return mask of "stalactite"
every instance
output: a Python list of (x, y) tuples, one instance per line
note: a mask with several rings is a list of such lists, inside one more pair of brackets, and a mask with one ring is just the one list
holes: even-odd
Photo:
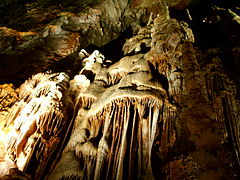
[[(141, 179), (148, 179), (152, 177), (154, 179), (152, 172), (152, 147), (154, 142), (157, 129), (157, 124), (160, 120), (160, 108), (163, 104), (161, 100), (153, 96), (144, 95), (140, 98), (138, 97), (130, 98), (130, 94), (127, 96), (119, 97), (116, 99), (114, 95), (108, 104), (101, 104), (96, 110), (95, 106), (98, 106), (98, 98), (90, 108), (91, 113), (87, 115), (83, 121), (75, 129), (70, 139), (69, 144), (73, 140), (77, 145), (71, 148), (75, 147), (76, 157), (83, 159), (83, 167), (88, 167), (78, 171), (84, 171), (85, 178), (87, 178), (90, 171), (94, 166), (94, 179), (100, 179), (105, 176), (109, 179), (122, 179), (126, 177), (137, 177)], [(92, 144), (92, 140), (96, 139), (99, 136), (101, 136), (100, 140), (96, 148), (97, 150), (96, 154), (91, 157), (91, 161), (95, 162), (89, 166), (89, 160), (86, 160), (90, 153), (85, 153), (85, 148)], [(81, 142), (76, 142), (75, 133), (82, 129), (88, 129), (89, 134), (87, 139)], [(138, 167), (137, 176), (130, 171)], [(164, 130), (166, 135), (169, 130), (166, 128), (172, 128), (167, 126)], [(100, 133), (99, 129), (102, 129), (102, 134)], [(68, 144), (67, 149), (71, 150)], [(138, 155), (135, 154), (138, 148)], [(91, 111), (92, 107), (96, 111)], [(69, 152), (65, 148), (65, 153)], [(98, 119), (98, 123), (96, 124), (96, 119)], [(127, 165), (129, 161), (131, 164)], [(169, 118), (172, 115), (168, 115)], [(87, 124), (83, 122), (88, 122)]]
[[(176, 107), (172, 102), (171, 97), (178, 101), (177, 96), (182, 93), (181, 85), (183, 84), (181, 71), (180, 52), (181, 40), (183, 36), (180, 24), (167, 16), (161, 17), (152, 14), (146, 27), (141, 28), (136, 36), (128, 40), (123, 47), (124, 53), (129, 54), (116, 63), (108, 67), (104, 65), (104, 56), (97, 50), (90, 54), (83, 50), (78, 54), (83, 62), (83, 69), (71, 81), (63, 74), (38, 74), (24, 84), (20, 93), (21, 100), (9, 117), (8, 124), (14, 121), (17, 135), (25, 124), (18, 116), (27, 117), (30, 122), (28, 128), (18, 142), (12, 139), (9, 148), (13, 154), (19, 156), (25, 147), (29, 148), (31, 152), (28, 159), (30, 165), (22, 165), (28, 173), (32, 158), (36, 156), (36, 161), (41, 162), (38, 169), (46, 167), (43, 161), (48, 159), (47, 153), (51, 154), (58, 147), (63, 153), (60, 161), (50, 175), (49, 179), (61, 178), (100, 179), (104, 177), (108, 179), (135, 179), (155, 179), (152, 165), (154, 164), (153, 147), (155, 141), (161, 142), (155, 148), (159, 149), (162, 160), (167, 157), (168, 149), (173, 146), (175, 139), (174, 125)], [(66, 119), (62, 103), (72, 104), (73, 113), (70, 120)], [(69, 139), (60, 135), (64, 132), (71, 135)], [(27, 142), (33, 140), (34, 152)], [(95, 75), (90, 80), (89, 71)], [(40, 177), (40, 171), (36, 169), (36, 175)], [(62, 145), (57, 145), (62, 139)], [(71, 161), (75, 163), (68, 167)], [(65, 92), (69, 82), (69, 89)], [(66, 120), (69, 124), (66, 128)], [(66, 147), (63, 145), (68, 141)], [(155, 140), (157, 135), (159, 139)], [(59, 153), (56, 157), (60, 157)]]
[[(10, 133), (8, 142), (6, 147), (9, 154), (13, 161), (16, 161), (16, 164), (19, 169), (27, 172), (34, 171), (34, 176), (31, 178), (41, 178), (48, 165), (50, 158), (53, 158), (58, 146), (60, 142), (60, 138), (65, 130), (67, 121), (65, 112), (64, 101), (64, 95), (67, 89), (69, 78), (65, 73), (53, 74), (41, 74), (41, 73), (34, 76), (23, 84), (20, 89), (20, 96), (21, 100), (15, 105), (15, 107), (8, 117), (6, 125), (10, 126), (12, 121), (14, 124), (14, 130)], [(38, 166), (31, 167), (38, 162)]]
[[(108, 179), (121, 179), (128, 178), (149, 179), (154, 179), (152, 163), (152, 149), (155, 141), (157, 131), (160, 138), (159, 149), (161, 153), (161, 158), (166, 158), (168, 153), (168, 149), (173, 146), (176, 138), (174, 134), (173, 124), (176, 116), (176, 107), (168, 102), (169, 90), (164, 82), (166, 80), (152, 81), (154, 73), (164, 74), (167, 79), (170, 68), (160, 69), (169, 62), (165, 59), (161, 65), (157, 63), (161, 60), (157, 58), (155, 63), (156, 73), (148, 62), (152, 60), (140, 53), (135, 55), (126, 57), (109, 67), (106, 71), (107, 87), (95, 80), (86, 91), (80, 92), (75, 108), (77, 113), (76, 120), (72, 134), (63, 154), (63, 160), (65, 160), (64, 156), (68, 154), (68, 152), (75, 151), (76, 158), (80, 158), (84, 168), (78, 170), (85, 174), (85, 178), (90, 177), (89, 171), (94, 172), (94, 180), (104, 177)], [(91, 171), (89, 165), (88, 154), (83, 153), (85, 148), (85, 144), (91, 144), (96, 147), (97, 151), (90, 159), (94, 162), (92, 168), (96, 170)], [(141, 44), (131, 47), (131, 42), (135, 40), (129, 40), (124, 48), (127, 54), (133, 50), (137, 51)], [(82, 98), (93, 96), (94, 100), (89, 108), (83, 108)], [(144, 38), (145, 34), (151, 34), (151, 29), (154, 23), (150, 22), (148, 27), (139, 32), (139, 37)], [(174, 81), (182, 78), (176, 73), (176, 79), (172, 78), (173, 85), (172, 89), (177, 88), (183, 82), (177, 83)], [(53, 172), (51, 178), (55, 176), (61, 177), (61, 171), (57, 167)], [(59, 165), (61, 168), (65, 162), (60, 160)], [(158, 126), (158, 122), (162, 122), (163, 127)], [(147, 45), (152, 41), (149, 36)], [(172, 94), (181, 92), (175, 90)], [(101, 75), (104, 80), (104, 73)], [(98, 143), (94, 144), (97, 138)], [(177, 43), (171, 46), (177, 46)], [(167, 55), (163, 57), (169, 58)], [(125, 164), (129, 162), (129, 165)]]
[[(203, 137), (210, 134), (212, 139), (216, 138), (213, 125), (209, 123), (213, 119), (210, 113), (215, 110), (219, 129), (228, 134), (236, 151), (235, 154), (239, 162), (239, 144), (238, 140), (239, 134), (239, 120), (233, 109), (238, 102), (234, 101), (234, 95), (223, 90), (226, 85), (223, 77), (216, 73), (205, 74), (207, 92), (203, 82), (196, 56), (197, 53), (193, 47), (194, 37), (187, 24), (170, 18), (168, 13), (164, 16), (151, 14), (148, 24), (144, 27), (140, 28), (136, 36), (127, 40), (123, 48), (125, 56), (113, 65), (106, 65), (105, 57), (97, 50), (89, 55), (83, 48), (79, 54), (83, 67), (78, 74), (74, 76), (72, 80), (64, 73), (41, 73), (37, 74), (23, 84), (19, 94), (20, 100), (14, 107), (7, 120), (6, 126), (14, 126), (14, 130), (10, 134), (7, 146), (8, 153), (19, 169), (33, 176), (31, 178), (40, 179), (46, 177), (46, 179), (124, 179), (158, 179), (162, 167), (158, 167), (160, 161), (168, 164), (170, 152), (176, 146), (176, 142), (181, 135), (175, 130), (183, 128), (189, 134), (189, 138), (197, 138), (196, 143), (189, 147), (197, 149), (196, 153), (209, 154), (205, 148)], [(212, 110), (209, 106), (206, 93), (215, 102)], [(210, 111), (202, 114), (199, 108), (203, 107)], [(211, 146), (218, 145), (213, 139)], [(208, 125), (207, 133), (203, 130)]]

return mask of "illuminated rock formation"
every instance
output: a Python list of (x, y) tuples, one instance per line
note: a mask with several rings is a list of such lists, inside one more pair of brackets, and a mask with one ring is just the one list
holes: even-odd
[(13, 123), (13, 128), (9, 133), (6, 142), (6, 147), (8, 155), (15, 163), (19, 170), (29, 173), (34, 172), (34, 177), (40, 177), (45, 170), (45, 166), (51, 162), (52, 154), (61, 146), (60, 142), (65, 134), (68, 123), (66, 106), (64, 98), (68, 85), (69, 77), (63, 73), (57, 74), (37, 74), (31, 79), (25, 82), (20, 88), (19, 97), (21, 100), (14, 105), (12, 112), (8, 115), (5, 126), (9, 126)]
[[(11, 44), (5, 44), (1, 47), (2, 57), (12, 57), (18, 48), (29, 53), (41, 51), (38, 58), (47, 60), (39, 62), (40, 66), (34, 69), (34, 75), (23, 83), (15, 92), (12, 87), (0, 86), (4, 93), (0, 94), (1, 107), (5, 113), (6, 119), (0, 122), (2, 131), (1, 136), (0, 147), (3, 152), (0, 156), (0, 176), (4, 179), (18, 178), (23, 179), (118, 179), (233, 179), (236, 174), (233, 168), (239, 168), (240, 162), (239, 123), (240, 103), (237, 90), (237, 83), (229, 77), (224, 68), (221, 58), (214, 55), (219, 50), (213, 50), (205, 53), (195, 47), (195, 37), (187, 23), (170, 17), (169, 10), (164, 1), (149, 1), (149, 5), (143, 1), (125, 1), (105, 0), (77, 14), (71, 13), (63, 13), (61, 17), (49, 24), (38, 34), (30, 33), (25, 36), (21, 33), (4, 28), (0, 32), (7, 34), (5, 41)], [(102, 51), (105, 44), (115, 39), (122, 33), (126, 33), (127, 28), (131, 28), (133, 34), (122, 46), (121, 58), (109, 59), (107, 51)], [(11, 46), (12, 38), (16, 36), (24, 40), (15, 47)], [(179, 1), (174, 6), (184, 6), (190, 1)], [(47, 43), (45, 48), (38, 50), (41, 43)], [(9, 102), (5, 100), (8, 94), (12, 94)], [(29, 51), (31, 42), (33, 46), (33, 51)], [(24, 39), (31, 35), (30, 41)], [(115, 47), (111, 47), (111, 51), (115, 52)], [(9, 78), (4, 74), (4, 80)], [(130, 6), (137, 7), (131, 10)], [(26, 67), (25, 63), (20, 69)], [(21, 51), (19, 56), (23, 57)]]

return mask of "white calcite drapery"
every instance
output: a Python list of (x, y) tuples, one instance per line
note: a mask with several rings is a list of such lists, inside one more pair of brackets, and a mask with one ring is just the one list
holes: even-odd
[[(166, 19), (158, 17), (153, 21), (151, 16), (148, 26), (140, 30), (137, 36), (127, 41), (124, 47), (125, 54), (128, 54), (135, 49), (135, 55), (126, 56), (116, 63), (108, 67), (105, 65), (97, 62), (92, 66), (92, 70), (90, 74), (94, 76), (94, 80), (86, 90), (80, 91), (86, 88), (80, 88), (75, 100), (75, 106), (74, 127), (67, 145), (63, 152), (61, 159), (48, 179), (74, 178), (75, 179), (100, 179), (104, 178), (109, 179), (155, 179), (156, 173), (153, 168), (154, 161), (160, 160), (164, 161), (168, 153), (168, 149), (172, 147), (176, 139), (176, 134), (174, 127), (177, 120), (176, 114), (177, 108), (175, 99), (179, 94), (183, 93), (181, 87), (183, 81), (180, 72), (175, 69), (181, 68), (179, 58), (173, 53), (169, 53), (169, 49), (175, 51), (180, 42), (187, 27), (182, 28), (181, 24), (174, 20)], [(172, 29), (176, 28), (167, 38), (171, 38), (165, 41), (165, 49), (161, 49), (163, 45), (156, 43), (162, 39), (158, 27), (165, 23)], [(145, 43), (147, 47), (152, 47), (149, 52), (145, 54), (141, 52), (141, 43)], [(193, 41), (187, 35), (185, 41)], [(168, 66), (169, 69), (160, 69), (164, 66)], [(161, 31), (168, 31), (166, 27)], [(179, 91), (172, 91), (175, 87)], [(85, 73), (87, 78), (90, 73)], [(133, 43), (137, 38), (137, 44)], [(74, 87), (74, 80), (71, 86)], [(170, 84), (167, 83), (170, 78)], [(154, 57), (158, 55), (162, 57)]]

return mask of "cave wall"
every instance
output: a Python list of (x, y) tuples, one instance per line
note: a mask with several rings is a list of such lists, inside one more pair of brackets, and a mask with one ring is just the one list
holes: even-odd
[[(177, 17), (167, 5), (177, 6), (165, 1), (130, 1), (116, 1), (112, 0), (89, 4), (80, 10), (66, 8), (67, 12), (62, 11), (57, 18), (38, 29), (33, 26), (30, 32), (22, 32), (6, 27), (0, 27), (1, 37), (0, 55), (1, 59), (1, 81), (21, 84), (18, 89), (6, 84), (1, 87), (1, 136), (7, 139), (1, 141), (1, 169), (0, 174), (4, 179), (17, 177), (24, 179), (179, 179), (233, 179), (238, 176), (239, 162), (239, 98), (237, 74), (228, 69), (230, 63), (226, 63), (226, 56), (231, 52), (233, 57), (229, 61), (238, 61), (239, 48), (237, 42), (227, 49), (216, 47), (203, 48), (193, 22), (188, 18), (188, 24)], [(238, 15), (232, 11), (217, 8), (216, 11), (224, 11), (222, 18), (229, 14), (238, 29)], [(187, 1), (181, 1), (177, 8), (181, 10)], [(210, 19), (203, 19), (210, 24)], [(186, 13), (185, 9), (179, 13)], [(113, 52), (120, 52), (116, 56)], [(117, 48), (123, 49), (121, 53)]]

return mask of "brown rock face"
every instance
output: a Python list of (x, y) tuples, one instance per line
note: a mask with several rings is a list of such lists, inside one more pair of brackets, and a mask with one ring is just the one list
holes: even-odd
[[(236, 174), (233, 170), (239, 168), (240, 163), (239, 122), (240, 105), (237, 88), (237, 81), (233, 80), (225, 70), (221, 58), (217, 56), (210, 50), (206, 54), (195, 46), (195, 37), (187, 23), (170, 17), (169, 11), (165, 1), (153, 1), (149, 4), (138, 1), (119, 1), (112, 0), (99, 2), (95, 5), (87, 7), (79, 13), (68, 12), (62, 13), (61, 17), (47, 25), (41, 32), (24, 34), (8, 28), (0, 28), (0, 33), (4, 34), (0, 39), (0, 51), (5, 63), (6, 59), (11, 56), (14, 63), (20, 57), (33, 55), (42, 60), (35, 63), (27, 60), (29, 64), (22, 63), (18, 70), (34, 66), (33, 72), (29, 72), (19, 78), (32, 77), (27, 80), (16, 90), (10, 85), (0, 85), (0, 123), (1, 127), (0, 156), (0, 177), (7, 179), (115, 179), (233, 179)], [(104, 45), (126, 32), (128, 28), (134, 33), (121, 47), (123, 52), (120, 59), (108, 59), (108, 51), (115, 51), (115, 47)], [(11, 79), (13, 75), (3, 76), (3, 80)], [(90, 53), (83, 49), (97, 49)], [(16, 37), (18, 43), (13, 47)], [(14, 71), (15, 75), (22, 71)], [(19, 56), (14, 57), (17, 51)], [(144, 21), (148, 17), (148, 22)]]

